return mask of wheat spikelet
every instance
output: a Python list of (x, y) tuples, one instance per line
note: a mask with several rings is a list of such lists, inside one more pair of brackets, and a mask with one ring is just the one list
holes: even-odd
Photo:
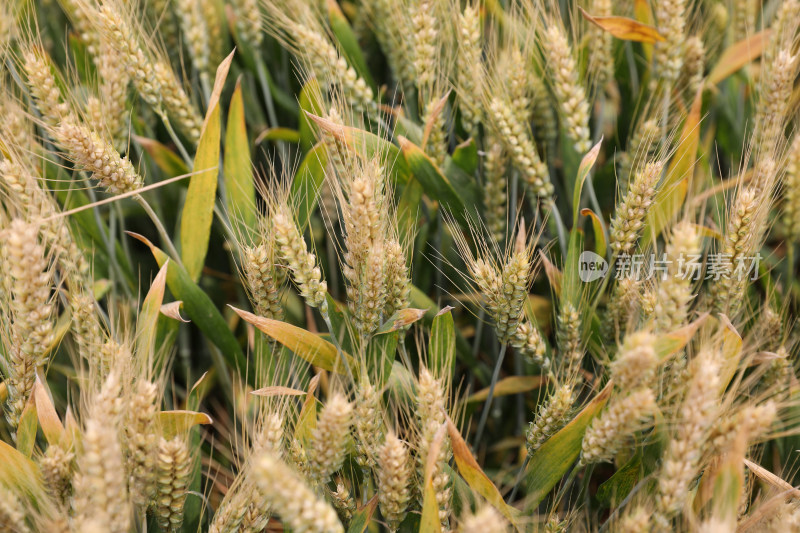
[(97, 102), (91, 106), (87, 103), (87, 111), (90, 116), (96, 115), (97, 119), (92, 121), (97, 127), (101, 124), (105, 125), (104, 130), (108, 132), (114, 146), (119, 152), (124, 150), (127, 138), (125, 129), (128, 110), (126, 103), (127, 99), (127, 91), (130, 79), (126, 70), (118, 67), (122, 59), (118, 51), (107, 43), (102, 43), (99, 54), (95, 58), (98, 74), (99, 86)]
[[(614, 69), (613, 42), (611, 34), (590, 23), (588, 35), (589, 40), (592, 44), (590, 48), (589, 67), (594, 75), (594, 82), (599, 87), (603, 87), (608, 81), (614, 77)], [(599, 17), (607, 17), (612, 15), (612, 0), (592, 0), (590, 13), (594, 16)]]
[(640, 307), (640, 296), (641, 298), (639, 283), (635, 280), (627, 277), (618, 280), (613, 290), (607, 307), (605, 319), (603, 325), (604, 331), (613, 337), (618, 337), (624, 333), (631, 318)]
[(702, 447), (708, 433), (708, 428), (716, 416), (720, 381), (719, 374), (720, 365), (716, 354), (707, 351), (698, 354), (686, 395), (678, 413), (680, 422), (677, 427), (675, 436), (669, 443), (661, 470), (656, 501), (658, 514), (656, 519), (662, 522), (668, 519), (680, 509), (688, 494), (688, 485), (695, 476), (702, 452)]
[(463, 519), (460, 531), (463, 533), (504, 533), (509, 531), (509, 525), (500, 513), (493, 507), (487, 504), (483, 504), (474, 514), (470, 514)]
[(703, 82), (706, 55), (706, 51), (701, 36), (694, 35), (687, 38), (684, 44), (684, 60), (678, 81), (675, 86), (684, 88), (683, 93), (687, 101), (692, 101)]
[(484, 201), (486, 205), (486, 225), (495, 242), (502, 242), (505, 236), (506, 226), (506, 206), (507, 198), (506, 193), (507, 185), (505, 175), (508, 156), (502, 143), (494, 137), (490, 137), (489, 146), (485, 153), (483, 165), (484, 187)]
[(664, 167), (662, 162), (655, 163), (648, 163), (642, 171), (637, 173), (630, 185), (628, 191), (617, 207), (611, 223), (611, 249), (618, 254), (630, 254), (638, 238), (645, 221), (646, 214), (655, 197), (656, 187)]
[(444, 111), (439, 104), (438, 99), (431, 99), (426, 102), (421, 120), (423, 124), (429, 125), (430, 133), (425, 143), (424, 148), (426, 152), (439, 167), (443, 167), (447, 153), (447, 137)]
[(283, 310), (281, 303), (280, 285), (275, 265), (275, 253), (273, 240), (268, 236), (255, 246), (246, 246), (243, 251), (243, 268), (252, 304), (257, 315), (271, 319), (282, 320), (283, 316)]
[(231, 3), (236, 19), (236, 27), (239, 37), (253, 48), (257, 50), (260, 46), (263, 40), (263, 35), (261, 31), (261, 24), (258, 0), (233, 0)]
[(784, 199), (783, 202), (783, 218), (787, 231), (788, 237), (794, 242), (800, 241), (800, 135), (795, 135), (794, 139), (789, 149), (786, 157), (785, 172), (783, 180)]
[(28, 86), (44, 121), (51, 125), (56, 125), (63, 118), (69, 114), (69, 106), (64, 102), (51, 68), (51, 63), (43, 50), (32, 48), (23, 52), (24, 67), (27, 78)]
[(384, 443), (377, 449), (377, 465), (376, 474), (378, 486), (378, 496), (381, 512), (390, 531), (396, 531), (405, 516), (410, 496), (410, 484), (412, 472), (410, 466), (411, 462), (407, 446), (391, 430), (386, 436)]
[(325, 299), (327, 284), (322, 279), (321, 269), (316, 263), (316, 256), (308, 251), (305, 242), (288, 208), (284, 206), (272, 215), (272, 226), (278, 246), (279, 255), (291, 272), (293, 280), (300, 290), (301, 295), (309, 306), (326, 308)]
[(756, 114), (756, 130), (753, 134), (760, 153), (767, 154), (773, 154), (783, 139), (783, 132), (797, 70), (798, 63), (796, 55), (792, 55), (792, 48), (780, 50), (772, 63), (767, 67)]
[(527, 320), (523, 320), (518, 326), (514, 334), (509, 340), (509, 344), (519, 351), (525, 357), (530, 361), (537, 364), (544, 369), (549, 368), (550, 362), (546, 355), (546, 345), (537, 327)]
[(759, 196), (753, 188), (742, 188), (738, 193), (731, 207), (721, 255), (720, 276), (713, 284), (711, 293), (714, 309), (721, 312), (735, 312), (741, 304), (747, 281), (746, 276), (737, 270), (752, 252), (755, 244), (760, 237), (761, 216), (759, 212)]
[(655, 5), (655, 15), (659, 29), (665, 40), (656, 44), (654, 56), (660, 77), (669, 83), (677, 82), (684, 60), (685, 30), (685, 18), (686, 4), (685, 0), (664, 0)]
[(407, 87), (414, 78), (414, 62), (411, 14), (403, 9), (396, 9), (396, 3), (391, 0), (367, 0), (363, 4), (368, 13), (378, 41), (396, 80)]
[(412, 8), (413, 44), (414, 71), (416, 79), (416, 83), (423, 101), (429, 97), (432, 87), (436, 80), (437, 71), (436, 66), (438, 30), (438, 22), (435, 12), (435, 3), (430, 0), (418, 0)]
[(184, 505), (187, 495), (191, 474), (192, 459), (188, 445), (183, 437), (176, 437), (170, 440), (166, 440), (162, 437), (158, 444), (155, 468), (156, 495), (154, 501), (153, 510), (161, 530), (172, 532), (180, 530), (184, 519)]
[(553, 154), (557, 151), (558, 131), (558, 123), (556, 113), (551, 103), (546, 86), (540, 76), (531, 76), (530, 79), (532, 90), (532, 111), (535, 137), (544, 149), (544, 155)]
[(163, 103), (169, 115), (178, 127), (191, 142), (195, 143), (199, 140), (203, 124), (203, 120), (196, 108), (192, 103), (168, 63), (163, 60), (154, 62), (154, 78), (158, 83)]
[(26, 512), (21, 502), (14, 492), (4, 486), (0, 486), (0, 532), (5, 533), (27, 533), (31, 530), (26, 521)]
[(350, 427), (353, 421), (353, 407), (342, 394), (335, 394), (328, 401), (319, 414), (317, 425), (312, 432), (310, 440), (310, 450), (308, 454), (308, 478), (316, 483), (325, 483), (333, 473), (341, 468), (346, 455)]
[(468, 135), (475, 135), (482, 120), (482, 110), (479, 97), (483, 88), (483, 82), (481, 28), (480, 14), (477, 6), (468, 4), (458, 16), (458, 78), (461, 84), (459, 95), (461, 106), (462, 124)]
[(565, 384), (557, 387), (547, 399), (540, 404), (533, 422), (530, 423), (526, 433), (526, 445), (529, 456), (533, 454), (548, 438), (554, 434), (566, 424), (574, 401), (574, 390), (572, 384)]
[(356, 462), (364, 468), (373, 468), (375, 465), (377, 445), (381, 440), (382, 432), (382, 421), (381, 417), (382, 409), (380, 393), (375, 388), (367, 379), (363, 378), (357, 390), (355, 401), (354, 418), (354, 432), (357, 455)]
[(343, 533), (344, 529), (338, 520), (334, 509), (324, 501), (320, 500), (292, 469), (268, 452), (259, 456), (254, 460), (253, 469), (253, 475), (260, 490), (269, 504), (281, 518), (284, 523), (299, 533)]
[(688, 223), (680, 223), (673, 228), (671, 238), (666, 249), (667, 260), (670, 261), (666, 278), (659, 283), (657, 296), (653, 314), (656, 322), (656, 328), (660, 331), (670, 331), (683, 325), (688, 317), (689, 306), (694, 296), (692, 288), (691, 270), (686, 265), (697, 264), (696, 260), (701, 252), (701, 238), (694, 226)]
[(621, 518), (616, 526), (615, 532), (620, 533), (646, 533), (652, 530), (650, 522), (651, 514), (648, 510), (640, 506), (626, 513)]
[(113, 413), (104, 412), (104, 406), (100, 405), (100, 412), (86, 422), (86, 426), (83, 436), (83, 452), (77, 459), (78, 472), (75, 477), (73, 505), (76, 521), (80, 524), (104, 523), (109, 532), (126, 533), (130, 526), (130, 514), (123, 457)]
[(39, 225), (15, 218), (4, 231), (2, 246), (5, 254), (3, 269), (12, 285), (7, 295), (11, 312), (10, 341), (7, 354), (6, 383), (8, 395), (8, 409), (5, 414), (11, 428), (16, 428), (20, 416), (27, 402), (34, 384), (36, 367), (46, 363), (45, 355), (53, 334), (51, 292), (53, 286), (52, 271), (44, 248), (39, 241)]
[(410, 303), (410, 290), (411, 284), (410, 273), (406, 261), (406, 255), (403, 246), (399, 243), (397, 239), (389, 239), (386, 244), (385, 252), (386, 254), (386, 286), (385, 290), (386, 296), (386, 304), (384, 310), (384, 317), (390, 317), (396, 312), (408, 308)]
[(611, 460), (632, 434), (640, 428), (643, 420), (652, 414), (656, 407), (654, 392), (648, 388), (640, 388), (621, 398), (616, 398), (600, 416), (592, 421), (583, 438), (580, 463), (587, 464)]
[(526, 182), (534, 194), (543, 198), (550, 198), (554, 191), (546, 164), (541, 160), (525, 123), (520, 122), (508, 102), (500, 97), (493, 97), (490, 101), (486, 113), (496, 131), (497, 138), (501, 140), (510, 154), (514, 166), (518, 168)]
[(54, 130), (54, 135), (58, 143), (67, 150), (76, 163), (86, 171), (92, 173), (92, 178), (98, 180), (102, 186), (106, 188), (109, 193), (117, 194), (135, 191), (143, 186), (143, 180), (127, 157), (122, 157), (109, 142), (104, 139), (97, 133), (84, 124), (72, 119), (65, 119)]
[(633, 170), (640, 167), (644, 162), (652, 159), (655, 155), (659, 144), (660, 132), (658, 121), (654, 119), (649, 119), (640, 123), (633, 131), (630, 137), (626, 151), (621, 154), (620, 175), (623, 186), (627, 188), (634, 176)]
[(582, 333), (582, 322), (580, 314), (573, 304), (569, 302), (562, 302), (560, 308), (557, 318), (557, 343), (561, 357), (568, 362), (571, 367), (577, 366), (583, 358)]
[(626, 336), (624, 341), (615, 360), (609, 366), (610, 374), (616, 385), (620, 391), (628, 391), (640, 386), (647, 386), (654, 376), (654, 372), (658, 362), (658, 357), (655, 350), (656, 337), (652, 334), (647, 332), (636, 332)]
[(755, 33), (757, 17), (761, 3), (757, 0), (733, 0), (730, 10), (733, 17), (732, 25), (733, 31), (733, 41), (736, 42), (746, 39), (750, 34)]
[(158, 409), (157, 401), (158, 393), (156, 385), (145, 380), (139, 380), (127, 401), (125, 429), (126, 438), (127, 468), (129, 475), (129, 488), (133, 502), (138, 505), (146, 507), (147, 503), (155, 496), (155, 472), (156, 454), (158, 450), (158, 436), (156, 432), (156, 420)]
[(335, 491), (330, 491), (331, 499), (334, 506), (337, 510), (342, 520), (345, 525), (349, 524), (356, 510), (356, 503), (349, 491), (344, 485), (343, 483), (339, 482)]
[(311, 69), (321, 83), (328, 85), (335, 84), (340, 87), (347, 102), (356, 112), (374, 115), (379, 111), (372, 90), (366, 83), (347, 62), (345, 58), (340, 56), (333, 44), (320, 32), (306, 25), (299, 23), (289, 25), (297, 40), (298, 50), (305, 58)]
[(583, 86), (579, 82), (577, 66), (570, 47), (563, 29), (559, 23), (552, 23), (545, 29), (542, 38), (546, 43), (544, 50), (547, 60), (547, 67), (552, 79), (552, 85), (553, 91), (559, 104), (560, 117), (567, 135), (574, 143), (575, 150), (581, 154), (587, 152), (591, 147), (589, 125), (589, 107)]
[(55, 443), (48, 446), (47, 450), (39, 459), (38, 463), (48, 492), (59, 507), (65, 510), (72, 494), (72, 479), (74, 471), (74, 461), (75, 457), (74, 453), (66, 449), (60, 445)]
[(202, 0), (175, 0), (175, 5), (182, 30), (196, 70), (201, 73), (207, 73), (210, 62), (210, 53), (209, 28), (203, 15), (203, 4)]
[(156, 78), (152, 76), (153, 65), (150, 59), (141, 46), (137, 34), (128, 22), (118, 10), (119, 6), (115, 3), (108, 2), (99, 7), (94, 14), (98, 26), (106, 37), (108, 42), (112, 44), (118, 52), (124, 64), (140, 95), (147, 103), (155, 108), (159, 108), (161, 104), (161, 88)]
[[(417, 387), (416, 404), (416, 415), (420, 433), (417, 447), (418, 453), (417, 458), (418, 470), (423, 473), (428, 460), (429, 450), (439, 428), (445, 421), (445, 397), (441, 382), (433, 377), (427, 369), (423, 367), (420, 371)], [(431, 478), (439, 510), (440, 523), (446, 527), (449, 519), (452, 493), (452, 487), (448, 487), (451, 478), (444, 468), (453, 455), (447, 437), (440, 449)], [(424, 479), (425, 475), (420, 475), (420, 479)]]

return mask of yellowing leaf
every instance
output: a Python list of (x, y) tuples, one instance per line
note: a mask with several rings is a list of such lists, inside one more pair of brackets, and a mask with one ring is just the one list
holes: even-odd
[(640, 22), (626, 17), (616, 16), (597, 17), (589, 14), (583, 8), (579, 7), (582, 14), (585, 19), (592, 23), (619, 39), (647, 43), (653, 43), (665, 40), (655, 27)]
[[(233, 219), (241, 222), (244, 227), (251, 230), (256, 230), (256, 218), (257, 213), (255, 189), (249, 142), (246, 129), (245, 112), (240, 81), (237, 81), (236, 87), (231, 98), (226, 127), (226, 133), (223, 171), (225, 183), (225, 193), (226, 205), (229, 216)], [(244, 238), (248, 240), (249, 236), (245, 231)]]
[(182, 301), (178, 300), (173, 302), (168, 303), (161, 306), (160, 309), (161, 314), (178, 321), (186, 323), (190, 323), (190, 320), (186, 319), (181, 316), (180, 311), (183, 305)]
[(154, 279), (142, 305), (137, 321), (136, 336), (136, 353), (141, 356), (148, 357), (153, 352), (154, 348), (158, 318), (162, 304), (166, 285), (166, 278), (170, 261), (168, 259), (161, 267), (158, 273)]
[(203, 267), (208, 249), (217, 187), (220, 146), (220, 109), (216, 105), (209, 113), (195, 156), (194, 165), (195, 174), (191, 177), (182, 213), (180, 233), (181, 254), (184, 266), (192, 281), (198, 281)]
[[(261, 331), (281, 343), (297, 355), (315, 366), (342, 374), (346, 373), (346, 368), (342, 363), (334, 345), (317, 335), (296, 326), (283, 322), (258, 316), (231, 306), (234, 311), (243, 319), (256, 327)], [(354, 369), (354, 361), (349, 355), (342, 352), (350, 368)]]
[[(497, 382), (495, 387), (494, 396), (497, 397), (522, 393), (536, 389), (547, 383), (547, 376), (510, 376)], [(488, 396), (489, 387), (487, 387), (471, 395), (467, 400), (470, 403), (484, 401)]]
[(37, 375), (33, 391), (33, 397), (35, 401), (39, 423), (47, 440), (50, 445), (56, 444), (60, 442), (64, 433), (64, 428), (57, 414), (50, 397), (45, 387)]
[(763, 52), (769, 40), (771, 30), (767, 29), (753, 35), (733, 44), (722, 53), (714, 67), (709, 74), (706, 81), (707, 85), (716, 85), (748, 63), (759, 57)]
[(159, 168), (160, 168), (167, 178), (188, 174), (190, 172), (186, 164), (180, 157), (167, 147), (155, 140), (134, 135), (133, 139), (147, 152)]
[(441, 524), (439, 518), (439, 508), (433, 484), (433, 475), (444, 440), (447, 428), (447, 424), (442, 424), (435, 435), (428, 450), (427, 461), (425, 466), (423, 484), (423, 496), (422, 513), (420, 521), (420, 532), (429, 533), (441, 533)]
[(656, 340), (655, 351), (662, 360), (677, 353), (685, 347), (693, 337), (698, 328), (702, 325), (709, 316), (709, 313), (704, 313), (693, 322), (683, 327), (668, 333), (659, 335)]
[(21, 415), (16, 432), (16, 449), (26, 457), (31, 457), (35, 444), (38, 427), (38, 420), (35, 399), (31, 396), (25, 406)]
[(317, 374), (310, 380), (306, 397), (296, 423), (294, 433), (294, 438), (302, 442), (306, 443), (316, 425), (316, 412), (317, 402), (314, 393), (318, 385), (321, 376)]
[(158, 414), (158, 419), (162, 432), (162, 436), (168, 440), (185, 433), (196, 425), (209, 425), (213, 422), (209, 415), (200, 412), (185, 410), (175, 410), (171, 411), (163, 411)]
[(449, 434), (455, 461), (461, 475), (470, 487), (483, 497), (512, 523), (516, 525), (518, 511), (506, 504), (501, 493), (479, 466), (457, 428), (447, 416), (447, 429)]
[(26, 493), (36, 498), (43, 497), (45, 493), (40, 472), (37, 466), (33, 461), (5, 442), (0, 439), (0, 485), (4, 485)]
[(384, 322), (384, 323), (375, 333), (375, 335), (397, 331), (418, 321), (424, 316), (427, 310), (408, 308), (396, 312)]
[(252, 391), (251, 390), (250, 394), (263, 397), (284, 396), (298, 396), (305, 395), (307, 392), (283, 386), (269, 386)]

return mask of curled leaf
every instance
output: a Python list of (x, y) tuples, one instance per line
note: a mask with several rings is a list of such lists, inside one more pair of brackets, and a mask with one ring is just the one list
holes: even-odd
[(646, 43), (652, 43), (661, 42), (665, 40), (664, 36), (660, 34), (656, 28), (633, 19), (619, 16), (610, 16), (600, 17), (591, 15), (579, 6), (581, 13), (586, 20), (594, 24), (618, 39)]
[(181, 316), (180, 311), (183, 305), (182, 301), (178, 300), (178, 301), (171, 302), (166, 304), (163, 304), (160, 309), (161, 314), (173, 319), (186, 323), (190, 323), (190, 319), (186, 319)]

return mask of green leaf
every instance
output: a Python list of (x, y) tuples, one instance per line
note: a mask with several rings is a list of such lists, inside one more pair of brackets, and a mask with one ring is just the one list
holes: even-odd
[(474, 140), (471, 138), (457, 145), (450, 159), (450, 163), (455, 165), (467, 174), (471, 175), (475, 173), (478, 167), (479, 161), (477, 146)]
[(319, 197), (319, 191), (325, 178), (325, 170), (328, 160), (328, 155), (326, 147), (320, 143), (307, 153), (294, 177), (291, 187), (290, 204), (296, 206), (297, 223), (300, 228), (305, 228), (310, 217), (317, 205)]
[(435, 377), (440, 378), (447, 373), (451, 372), (452, 366), (455, 360), (455, 353), (456, 347), (454, 322), (450, 307), (446, 307), (436, 315), (432, 322), (429, 345), (429, 360), (428, 364)]
[(165, 291), (167, 273), (170, 261), (168, 259), (161, 267), (158, 273), (154, 279), (142, 305), (137, 319), (136, 336), (135, 335), (136, 351), (137, 355), (141, 357), (150, 357), (154, 353), (157, 328), (157, 324)]
[(397, 347), (401, 332), (394, 331), (374, 336), (367, 345), (366, 366), (375, 386), (382, 388), (390, 378), (397, 351)]
[(373, 515), (378, 503), (378, 495), (376, 494), (362, 507), (355, 512), (350, 522), (347, 533), (363, 533), (367, 528), (371, 521)]
[(231, 218), (241, 222), (245, 228), (254, 231), (257, 227), (257, 211), (253, 169), (251, 161), (250, 148), (246, 127), (244, 103), (242, 94), (240, 79), (237, 84), (230, 102), (226, 130), (224, 160), (224, 175), (227, 211)]
[(321, 92), (319, 84), (316, 78), (311, 78), (304, 85), (299, 95), (299, 126), (300, 144), (303, 151), (307, 151), (311, 149), (316, 142), (316, 137), (310, 115), (321, 116), (325, 113), (321, 101)]
[(583, 250), (584, 234), (582, 230), (575, 227), (571, 230), (570, 235), (561, 284), (561, 292), (560, 297), (562, 301), (573, 303), (576, 309), (580, 309), (579, 302), (582, 289), (582, 281), (579, 275), (580, 270), (579, 257)]
[(627, 496), (637, 483), (641, 475), (642, 465), (642, 453), (638, 448), (636, 454), (607, 480), (602, 484), (598, 488), (596, 496), (599, 501), (613, 507)]
[[(329, 371), (334, 371), (338, 373), (345, 373), (346, 369), (342, 363), (334, 345), (318, 335), (288, 323), (258, 316), (243, 310), (229, 306), (243, 319), (285, 346), (297, 355), (313, 365)], [(353, 360), (350, 355), (343, 353), (345, 358), (351, 369), (355, 368)]]
[(397, 146), (385, 139), (367, 131), (352, 127), (340, 125), (329, 120), (311, 113), (306, 113), (308, 118), (353, 150), (355, 154), (368, 159), (376, 156), (380, 157), (381, 163), (387, 168), (390, 175), (397, 185), (403, 185), (407, 183), (411, 173), (409, 166)]
[[(232, 369), (243, 371), (246, 367), (246, 360), (239, 344), (225, 320), (219, 312), (213, 302), (203, 290), (189, 278), (188, 272), (176, 263), (171, 261), (167, 273), (167, 285), (174, 296), (183, 301), (183, 308), (190, 319), (219, 349)], [(167, 263), (168, 257), (164, 252), (140, 235), (128, 232), (128, 234), (141, 241), (149, 247), (160, 267)], [(251, 374), (250, 381), (254, 378)]]
[(328, 13), (330, 22), (331, 30), (339, 43), (341, 51), (346, 59), (348, 64), (353, 67), (359, 76), (374, 90), (376, 89), (375, 83), (371, 76), (370, 72), (359, 45), (356, 37), (349, 23), (339, 7), (338, 3), (334, 0), (327, 0)]
[(582, 159), (578, 169), (576, 182), (573, 192), (573, 228), (577, 227), (578, 223), (578, 216), (580, 208), (580, 202), (584, 183), (588, 177), (597, 159), (603, 139), (601, 138), (595, 146), (590, 151), (586, 153)]
[(348, 317), (346, 307), (341, 305), (332, 298), (329, 293), (326, 293), (326, 299), (328, 306), (328, 315), (331, 322), (332, 329), (336, 334), (339, 345), (346, 353), (353, 353), (353, 340), (351, 336), (352, 329), (349, 325)]
[(463, 200), (450, 182), (439, 170), (431, 159), (417, 146), (404, 137), (399, 137), (398, 141), (401, 147), (402, 153), (415, 178), (419, 181), (427, 195), (438, 202), (446, 209), (463, 225), (467, 226), (467, 209)]
[(199, 279), (205, 260), (208, 249), (217, 187), (220, 146), (220, 108), (216, 106), (210, 113), (207, 125), (199, 142), (193, 168), (198, 172), (191, 177), (182, 214), (180, 237), (182, 260), (190, 279), (195, 281)]
[(174, 410), (170, 411), (158, 412), (158, 423), (164, 438), (169, 440), (175, 437), (186, 433), (193, 427), (197, 425), (209, 425), (213, 423), (211, 417), (205, 413), (186, 410)]
[(139, 136), (133, 135), (133, 139), (144, 149), (162, 171), (167, 178), (188, 174), (189, 170), (184, 161), (174, 152), (166, 146), (155, 140)]
[(533, 510), (538, 504), (563, 477), (566, 472), (578, 457), (580, 453), (583, 436), (590, 422), (604, 406), (608, 400), (612, 390), (613, 383), (609, 382), (603, 390), (596, 395), (572, 421), (545, 442), (531, 457), (526, 472), (528, 491), (527, 510)]
[(271, 141), (275, 142), (280, 141), (284, 141), (289, 143), (296, 144), (300, 142), (301, 138), (300, 132), (294, 129), (282, 127), (275, 127), (264, 130), (256, 139), (254, 144), (258, 145), (265, 141)]

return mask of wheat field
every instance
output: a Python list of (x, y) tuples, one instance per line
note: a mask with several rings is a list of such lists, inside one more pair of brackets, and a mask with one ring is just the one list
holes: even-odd
[(792, 0), (2, 0), (0, 15), (0, 533), (55, 532), (464, 532), (800, 532), (800, 383), (797, 379), (800, 217), (800, 1)]

